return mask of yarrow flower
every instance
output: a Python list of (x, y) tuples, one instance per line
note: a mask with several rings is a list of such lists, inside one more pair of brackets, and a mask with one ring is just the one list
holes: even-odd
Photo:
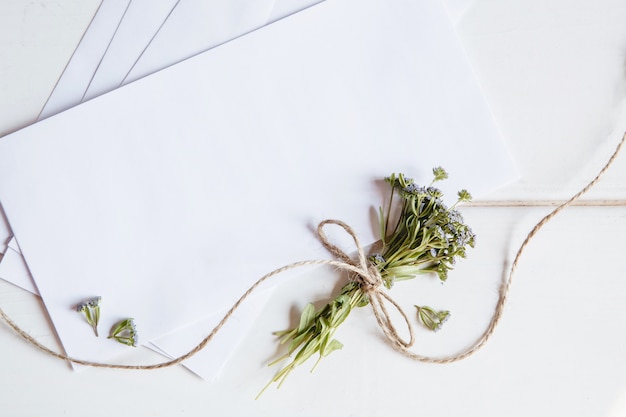
[(409, 183), (404, 189), (403, 187), (403, 191), (410, 194), (419, 195), (423, 195), (427, 193), (427, 189), (425, 187), (416, 185), (415, 183)]
[[(437, 199), (443, 196), (443, 192), (439, 189), (435, 187), (429, 186), (426, 190), (428, 194), (432, 197), (437, 198)], [(445, 205), (440, 201), (436, 201), (444, 208), (445, 208)]]
[(450, 318), (450, 312), (446, 310), (438, 311), (430, 307), (426, 306), (416, 306), (419, 320), (425, 327), (435, 332), (439, 331), (444, 323)]
[(138, 344), (138, 332), (133, 318), (129, 318), (120, 322), (114, 326), (111, 330), (110, 334), (109, 339), (113, 339), (120, 343), (124, 344), (128, 346), (136, 347)]
[[(386, 262), (378, 264), (386, 285), (389, 289), (395, 282), (416, 277), (416, 275), (436, 271), (441, 281), (446, 281), (449, 271), (455, 263), (457, 257), (465, 258), (467, 246), (473, 247), (475, 243), (475, 235), (469, 226), (464, 223), (463, 215), (456, 209), (457, 203), (471, 200), (471, 195), (465, 190), (458, 192), (459, 200), (449, 209), (441, 199), (443, 193), (432, 185), (437, 181), (447, 178), (447, 173), (440, 167), (433, 169), (433, 179), (425, 194), (411, 194), (404, 191), (414, 183), (402, 174), (389, 176), (386, 180), (393, 188), (386, 215), (381, 211), (381, 233), (383, 245), (382, 255)], [(403, 200), (400, 217), (391, 233), (388, 225), (394, 190), (398, 191)]]
[(76, 306), (76, 311), (80, 313), (84, 313), (87, 321), (92, 327), (97, 338), (98, 336), (98, 332), (97, 327), (99, 322), (100, 316), (100, 305), (101, 297), (97, 296), (89, 299), (81, 303)]

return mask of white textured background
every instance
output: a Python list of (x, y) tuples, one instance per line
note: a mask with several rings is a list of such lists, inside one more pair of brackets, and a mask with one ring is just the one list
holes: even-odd
[[(544, 228), (525, 253), (501, 325), (485, 349), (461, 363), (441, 366), (409, 362), (384, 343), (368, 308), (355, 312), (337, 336), (346, 346), (323, 361), (312, 376), (305, 367), (296, 371), (279, 391), (269, 390), (259, 402), (252, 399), (274, 372), (264, 366), (277, 350), (271, 332), (289, 324), (289, 315), (310, 300), (324, 300), (337, 285), (332, 272), (319, 269), (280, 287), (219, 380), (211, 385), (179, 367), (149, 373), (91, 369), (75, 373), (63, 362), (45, 356), (15, 337), (6, 326), (0, 326), (0, 416), (109, 416), (113, 415), (166, 416), (243, 415), (252, 416), (503, 416), (626, 416), (626, 288), (624, 263), (626, 207), (576, 208), (569, 209)], [(626, 3), (620, 0), (475, 0), (458, 27), (459, 35), (524, 178), (490, 197), (494, 199), (558, 199), (568, 197), (596, 174), (626, 129)], [(34, 121), (99, 4), (94, 0), (3, 0), (0, 4), (0, 134), (6, 134)], [(405, 306), (423, 302), (451, 308), (454, 316), (440, 334), (418, 333), (417, 352), (447, 354), (461, 350), (483, 332), (492, 312), (502, 274), (525, 234), (549, 208), (534, 208), (466, 208), (466, 218), (479, 235), (478, 246), (442, 286), (427, 278), (400, 284), (405, 289), (393, 292)], [(53, 348), (57, 344), (37, 298), (0, 281), (0, 306), (32, 335)], [(621, 155), (607, 176), (587, 198), (626, 200), (626, 155)], [(153, 362), (161, 358), (142, 349), (130, 353), (128, 362)]]

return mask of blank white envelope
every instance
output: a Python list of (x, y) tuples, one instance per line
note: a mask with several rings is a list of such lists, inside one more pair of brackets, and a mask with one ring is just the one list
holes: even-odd
[(275, 0), (180, 0), (154, 37), (147, 46), (136, 63), (130, 69), (123, 80), (124, 84), (134, 81), (151, 73), (214, 47), (265, 25)]
[(0, 141), (0, 197), (27, 262), (67, 353), (89, 359), (101, 359), (124, 348), (98, 341), (72, 306), (85, 298), (101, 294), (107, 314), (103, 315), (102, 328), (107, 330), (117, 319), (134, 316), (146, 341), (231, 304), (258, 277), (273, 268), (296, 260), (326, 256), (310, 229), (323, 218), (337, 217), (354, 226), (365, 243), (376, 240), (371, 208), (383, 202), (379, 178), (399, 170), (427, 182), (431, 166), (444, 165), (451, 173), (450, 189), (466, 186), (478, 194), (515, 178), (513, 167), (442, 7), (438, 2), (405, 0), (332, 0), (20, 131)]
[(120, 23), (130, 4), (130, 0), (103, 0), (87, 30), (51, 94), (40, 114), (38, 119), (44, 119), (80, 103)]
[(180, 0), (133, 0), (129, 5), (114, 34), (95, 72), (81, 101), (85, 101), (119, 87), (122, 81), (161, 26)]

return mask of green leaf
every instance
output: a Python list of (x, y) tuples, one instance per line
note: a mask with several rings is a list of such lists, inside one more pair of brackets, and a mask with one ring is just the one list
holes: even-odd
[(84, 311), (85, 312), (86, 318), (89, 324), (90, 324), (93, 326), (93, 323), (94, 325), (90, 309), (88, 306)]
[(387, 235), (386, 226), (386, 221), (383, 209), (380, 205), (379, 208), (379, 217), (380, 237), (382, 241), (383, 245), (385, 245), (386, 241), (386, 233)]
[(331, 353), (337, 350), (341, 350), (343, 348), (343, 344), (337, 340), (333, 338), (325, 347), (323, 351), (321, 351), (321, 355), (324, 357), (328, 356)]
[(288, 350), (289, 354), (293, 353), (298, 347), (304, 343), (305, 343), (313, 337), (313, 334), (309, 332), (305, 332), (294, 335), (294, 336), (289, 346)]
[(298, 328), (298, 332), (303, 332), (312, 325), (315, 317), (315, 309), (314, 304), (310, 303), (306, 305), (301, 314), (300, 321)]
[(325, 351), (328, 344), (330, 340), (331, 334), (332, 333), (328, 332), (323, 335), (322, 334), (320, 345), (320, 355), (324, 356), (323, 355), (324, 350)]
[(348, 316), (351, 311), (351, 308), (349, 303), (347, 303), (342, 306), (342, 308), (337, 311), (330, 319), (330, 326), (337, 328)]
[(112, 338), (118, 335), (121, 331), (125, 329), (125, 328), (129, 323), (129, 318), (125, 320), (121, 321), (117, 324), (111, 329), (109, 338)]

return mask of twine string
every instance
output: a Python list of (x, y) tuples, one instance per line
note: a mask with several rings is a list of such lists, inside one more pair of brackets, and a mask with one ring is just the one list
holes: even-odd
[[(328, 219), (321, 222), (318, 226), (318, 235), (322, 244), (336, 258), (340, 259), (343, 263), (337, 266), (342, 269), (346, 269), (353, 272), (351, 279), (359, 283), (360, 287), (367, 295), (375, 317), (378, 324), (387, 338), (393, 345), (408, 348), (412, 346), (415, 340), (413, 328), (407, 315), (397, 302), (390, 297), (384, 290), (382, 277), (378, 269), (368, 261), (364, 250), (354, 230), (347, 224), (339, 220)], [(324, 231), (324, 227), (329, 224), (333, 224), (339, 226), (352, 237), (358, 254), (357, 259), (353, 260), (337, 246), (331, 243)], [(405, 340), (399, 334), (391, 319), (389, 312), (385, 306), (385, 301), (395, 308), (403, 318), (409, 333), (409, 339)]]
[[(318, 227), (319, 238), (324, 246), (338, 260), (309, 260), (292, 263), (271, 271), (260, 278), (237, 300), (221, 320), (205, 338), (188, 352), (168, 361), (146, 365), (129, 365), (82, 360), (55, 351), (42, 344), (20, 327), (0, 308), (0, 318), (19, 336), (31, 345), (48, 354), (59, 359), (90, 367), (135, 370), (151, 370), (164, 368), (178, 364), (193, 356), (203, 349), (229, 320), (244, 301), (263, 283), (273, 277), (289, 270), (312, 265), (329, 265), (352, 273), (351, 279), (356, 280), (368, 296), (377, 322), (390, 343), (395, 349), (411, 359), (422, 362), (443, 364), (459, 361), (472, 355), (482, 348), (493, 334), (502, 316), (514, 276), (517, 270), (523, 252), (539, 230), (565, 208), (571, 205), (594, 186), (614, 162), (626, 140), (626, 134), (624, 134), (612, 155), (596, 176), (582, 189), (568, 200), (557, 207), (539, 221), (527, 235), (517, 251), (508, 273), (501, 283), (498, 300), (491, 320), (483, 334), (471, 345), (460, 353), (445, 357), (432, 357), (420, 355), (408, 349), (414, 344), (414, 332), (407, 315), (399, 305), (383, 290), (382, 279), (376, 267), (370, 264), (356, 234), (347, 224), (338, 220), (324, 220)], [(323, 229), (328, 224), (338, 225), (351, 235), (358, 252), (358, 257), (354, 261), (338, 247), (329, 241)], [(389, 312), (385, 306), (385, 301), (394, 307), (404, 319), (409, 333), (409, 340), (402, 339), (392, 321)]]

